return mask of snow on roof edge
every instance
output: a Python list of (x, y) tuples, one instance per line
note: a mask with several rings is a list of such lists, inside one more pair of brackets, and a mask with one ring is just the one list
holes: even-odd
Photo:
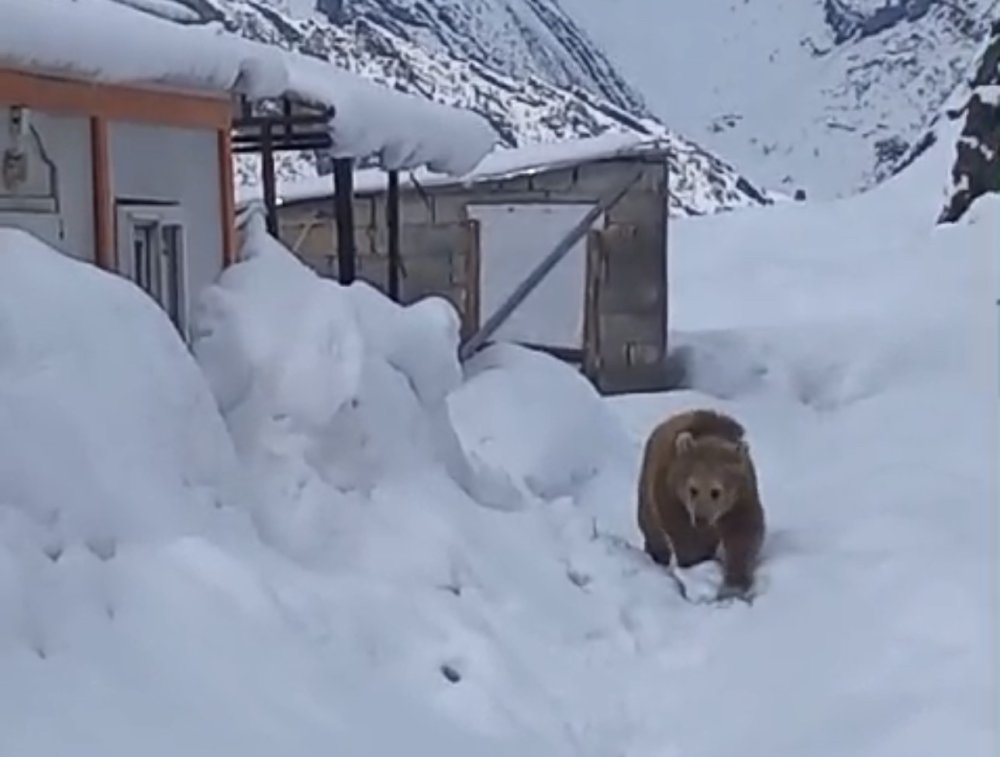
[[(531, 144), (516, 148), (496, 148), (485, 156), (473, 169), (459, 176), (450, 176), (422, 168), (400, 176), (400, 188), (409, 188), (416, 182), (425, 187), (468, 186), (489, 181), (498, 181), (558, 169), (570, 165), (629, 156), (666, 148), (667, 142), (661, 138), (632, 133), (607, 132), (598, 136), (557, 142)], [(334, 194), (332, 176), (325, 175), (278, 183), (277, 193), (279, 206), (328, 197)], [(354, 178), (354, 194), (359, 195), (378, 193), (387, 189), (387, 178), (385, 172), (377, 169), (364, 169), (356, 172)], [(245, 206), (262, 198), (259, 186), (239, 189), (238, 203)]]
[(426, 165), (445, 174), (460, 175), (471, 170), (498, 140), (495, 131), (480, 115), (389, 89), (323, 60), (244, 38), (218, 27), (181, 25), (108, 0), (33, 0), (4, 4), (0, 35), (0, 67), (38, 71), (57, 76), (109, 83), (169, 86), (214, 93), (241, 93), (254, 100), (291, 95), (336, 109), (331, 126), (335, 157), (364, 158), (375, 154), (387, 169), (408, 170)]
[(334, 147), (331, 151), (334, 157), (361, 157), (376, 154), (385, 170), (411, 170), (426, 165), (433, 171), (457, 176), (470, 172), (497, 143), (498, 135), (485, 119), (472, 111), (442, 104), (380, 85), (322, 59), (299, 54), (285, 53), (285, 62), (289, 75), (288, 92), (304, 100), (333, 106), (336, 112), (331, 125)]
[(104, 83), (170, 86), (216, 93), (240, 91), (254, 98), (287, 88), (287, 75), (277, 50), (267, 45), (243, 39), (218, 28), (180, 25), (107, 0), (32, 0), (28, 2), (5, 3), (0, 31), (0, 66)]

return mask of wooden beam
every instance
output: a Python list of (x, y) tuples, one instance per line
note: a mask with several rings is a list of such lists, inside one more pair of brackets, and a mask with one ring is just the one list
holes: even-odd
[(236, 235), (235, 192), (231, 133), (228, 128), (218, 129), (217, 135), (218, 177), (220, 192), (220, 205), (222, 229), (222, 258), (223, 268), (237, 262)]
[(113, 191), (111, 185), (110, 154), (107, 121), (99, 117), (90, 117), (90, 143), (91, 151), (94, 239), (94, 261), (101, 268), (112, 271), (117, 269), (116, 239), (113, 209)]
[(386, 199), (388, 246), (387, 292), (390, 298), (397, 302), (400, 298), (399, 284), (400, 264), (400, 222), (399, 218), (400, 204), (398, 171), (389, 171), (388, 176), (388, 187)]
[[(329, 136), (316, 136), (305, 138), (296, 137), (289, 139), (279, 136), (271, 136), (271, 151), (276, 152), (326, 150), (332, 146), (332, 142)], [(258, 153), (262, 151), (263, 141), (259, 138), (245, 139), (237, 136), (233, 138), (234, 151), (241, 153)]]
[(335, 215), (337, 231), (337, 255), (339, 280), (341, 284), (351, 284), (356, 278), (356, 253), (354, 235), (353, 206), (353, 161), (349, 158), (338, 158), (333, 161), (333, 170), (335, 190)]
[(231, 118), (231, 105), (228, 95), (214, 95), (176, 90), (150, 85), (142, 87), (84, 81), (77, 79), (0, 68), (0, 105), (17, 105), (52, 112), (96, 117), (109, 121), (126, 121), (152, 123), (178, 127), (219, 129), (229, 125)]

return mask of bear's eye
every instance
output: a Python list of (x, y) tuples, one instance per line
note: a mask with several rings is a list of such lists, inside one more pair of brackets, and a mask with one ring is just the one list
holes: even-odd
[(692, 498), (696, 499), (699, 494), (699, 490), (697, 486), (689, 486), (689, 493)]
[(710, 495), (713, 500), (718, 500), (721, 495), (721, 488), (716, 486), (717, 487), (712, 487), (710, 491)]

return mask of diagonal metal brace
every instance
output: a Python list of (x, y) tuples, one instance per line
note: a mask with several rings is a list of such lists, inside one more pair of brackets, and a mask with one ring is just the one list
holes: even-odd
[(602, 197), (515, 289), (511, 294), (487, 320), (478, 331), (462, 344), (459, 350), (460, 360), (465, 361), (481, 348), (484, 344), (573, 247), (578, 241), (584, 237), (598, 217), (619, 202), (624, 195), (641, 179), (643, 172), (640, 168), (612, 192)]

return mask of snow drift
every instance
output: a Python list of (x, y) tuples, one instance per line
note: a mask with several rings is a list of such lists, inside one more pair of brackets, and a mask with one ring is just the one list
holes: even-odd
[(150, 298), (129, 283), (52, 250), (24, 231), (0, 228), (0, 498), (0, 506), (10, 526), (24, 532), (16, 540), (56, 559), (62, 552), (85, 545), (104, 559), (113, 555), (119, 542), (167, 538), (208, 531), (215, 514), (233, 505), (238, 493), (239, 472), (231, 443), (200, 373), (170, 323)]
[[(416, 746), (446, 754), (564, 754), (548, 692), (534, 691), (528, 673), (509, 670), (510, 643), (499, 640), (503, 614), (490, 606), (499, 594), (511, 597), (522, 573), (504, 582), (506, 556), (532, 542), (540, 554), (543, 532), (497, 521), (500, 515), (477, 505), (448, 472), (462, 456), (456, 441), (445, 438), (444, 394), (461, 379), (454, 356), (455, 323), (449, 310), (432, 301), (402, 312), (370, 290), (328, 291), (310, 272), (304, 286), (291, 286), (299, 271), (264, 254), (231, 272), (215, 294), (217, 309), (252, 292), (261, 319), (289, 307), (294, 317), (276, 325), (303, 336), (283, 348), (275, 330), (251, 318), (214, 318), (210, 296), (199, 346), (214, 393), (161, 310), (132, 283), (60, 254), (23, 232), (3, 229), (0, 238), (0, 676), (0, 722), (5, 750), (22, 755), (65, 755), (121, 752), (268, 755), (333, 748), (371, 757)], [(560, 564), (551, 559), (550, 577), (532, 577), (551, 588), (564, 580)], [(298, 568), (312, 556), (322, 571)], [(408, 333), (420, 339), (415, 350), (403, 339)], [(488, 595), (475, 599), (480, 581)]]
[[(345, 287), (318, 279), (250, 221), (245, 261), (227, 270), (203, 300), (192, 358), (157, 308), (128, 282), (64, 258), (18, 231), (0, 236), (0, 727), (4, 750), (17, 755), (141, 754), (383, 754), (723, 757), (751, 742), (761, 754), (843, 757), (925, 757), (994, 755), (996, 674), (988, 664), (996, 640), (997, 360), (995, 197), (980, 198), (954, 226), (931, 228), (947, 161), (931, 154), (875, 192), (843, 203), (804, 203), (678, 222), (672, 242), (673, 323), (696, 356), (728, 343), (694, 373), (689, 391), (601, 400), (579, 375), (547, 356), (499, 344), (463, 368), (455, 362), (456, 320), (450, 306), (434, 298), (402, 309), (364, 285)], [(771, 528), (756, 603), (728, 607), (683, 600), (674, 582), (636, 549), (634, 476), (644, 435), (665, 414), (697, 403), (733, 412), (747, 426)], [(678, 575), (692, 601), (712, 594), (719, 571), (710, 564)]]

